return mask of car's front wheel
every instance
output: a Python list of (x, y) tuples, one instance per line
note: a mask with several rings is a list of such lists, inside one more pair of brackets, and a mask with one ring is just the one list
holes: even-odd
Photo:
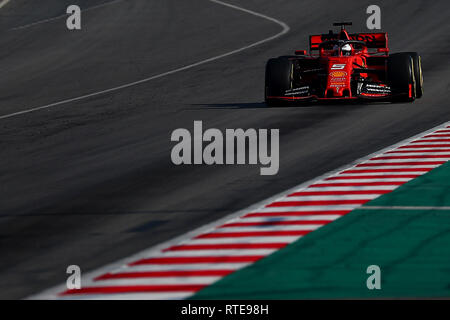
[(292, 87), (293, 75), (293, 62), (287, 57), (281, 57), (269, 59), (266, 65), (265, 76), (265, 101), (268, 106), (273, 107), (284, 105), (282, 101), (279, 97), (283, 97), (286, 91)]
[(387, 62), (387, 76), (389, 85), (390, 85), (393, 96), (393, 101), (398, 102), (410, 102), (415, 100), (416, 96), (416, 82), (414, 68), (414, 62), (412, 56), (408, 53), (397, 53), (389, 56)]

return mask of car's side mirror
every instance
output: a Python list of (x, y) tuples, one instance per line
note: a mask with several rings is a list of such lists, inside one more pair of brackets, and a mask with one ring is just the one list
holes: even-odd
[(307, 53), (307, 51), (305, 50), (295, 50), (295, 55), (306, 55)]

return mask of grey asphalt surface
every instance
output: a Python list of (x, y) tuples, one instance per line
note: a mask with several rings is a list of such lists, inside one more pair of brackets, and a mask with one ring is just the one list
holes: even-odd
[[(418, 51), (422, 56), (425, 84), (425, 97), (411, 104), (315, 105), (306, 107), (266, 108), (263, 102), (264, 65), (268, 58), (307, 48), (308, 34), (327, 32), (333, 21), (353, 20), (352, 31), (367, 31), (365, 10), (372, 1), (227, 0), (229, 2), (276, 18), (290, 25), (291, 31), (281, 38), (223, 59), (126, 89), (0, 120), (0, 299), (23, 298), (66, 280), (65, 268), (76, 263), (86, 272), (184, 233), (387, 146), (449, 120), (450, 50), (449, 1), (377, 1), (382, 10), (382, 28), (388, 32), (391, 52)], [(171, 70), (233, 50), (280, 32), (279, 26), (266, 20), (204, 0), (125, 0), (83, 12), (82, 31), (70, 32), (65, 28), (65, 19), (56, 19), (24, 28), (15, 28), (63, 14), (68, 4), (80, 4), (83, 9), (109, 1), (45, 0), (13, 0), (0, 11), (0, 116), (99, 91)], [(174, 166), (170, 159), (172, 131), (177, 128), (193, 129), (193, 120), (202, 120), (205, 127), (228, 128), (280, 128), (280, 170), (277, 176), (259, 176), (259, 166)]]

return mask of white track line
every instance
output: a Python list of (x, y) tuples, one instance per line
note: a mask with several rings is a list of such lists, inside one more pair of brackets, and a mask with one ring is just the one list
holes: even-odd
[(10, 0), (3, 0), (1, 1), (0, 2), (0, 9), (10, 2)]
[(271, 17), (246, 9), (233, 5), (217, 0), (208, 0), (208, 1), (253, 15), (275, 23), (282, 27), (282, 31), (272, 36), (232, 51), (216, 56), (191, 64), (156, 75), (145, 78), (140, 80), (115, 87), (72, 98), (37, 107), (1, 116), (0, 115), (0, 120), (41, 110), (70, 103), (97, 96), (117, 91), (145, 83), (157, 79), (183, 71), (214, 61), (239, 53), (243, 51), (273, 40), (278, 38), (289, 32), (290, 29), (288, 25), (283, 22)]

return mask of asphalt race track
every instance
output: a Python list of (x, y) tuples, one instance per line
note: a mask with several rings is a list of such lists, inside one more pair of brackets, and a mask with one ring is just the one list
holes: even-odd
[[(367, 31), (365, 10), (371, 1), (226, 0), (231, 3), (280, 20), (290, 27), (290, 32), (276, 39), (215, 61), (122, 89), (95, 95), (32, 112), (12, 114), (105, 90), (160, 74), (241, 48), (279, 33), (282, 27), (271, 21), (206, 0), (122, 0), (82, 12), (82, 31), (68, 31), (62, 15), (69, 4), (78, 4), (85, 9), (107, 2), (91, 0), (11, 0), (0, 12), (0, 286), (0, 298), (22, 298), (65, 281), (67, 265), (77, 264), (86, 272), (177, 236), (373, 152), (449, 120), (450, 50), (449, 1), (378, 1), (382, 11), (382, 31), (388, 32), (390, 52), (417, 51), (422, 55), (425, 89), (424, 97), (411, 104), (390, 104), (314, 105), (305, 107), (267, 108), (263, 102), (264, 65), (268, 58), (291, 53), (296, 49), (307, 49), (309, 34), (327, 32), (334, 21), (354, 21), (350, 31)], [(226, 128), (280, 128), (280, 172), (274, 176), (259, 176), (259, 166), (174, 166), (170, 159), (172, 131), (178, 128), (193, 129), (193, 120), (202, 120), (205, 127)]]

